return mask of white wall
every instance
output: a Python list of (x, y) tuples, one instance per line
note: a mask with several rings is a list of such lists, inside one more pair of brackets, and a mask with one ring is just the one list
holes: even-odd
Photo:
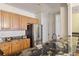
[(68, 3), (68, 37), (69, 41), (68, 39), (69, 43), (69, 53), (72, 54), (72, 3)]
[(49, 18), (48, 11), (49, 13), (48, 9), (49, 10), (48, 6), (42, 4), (41, 8), (41, 12), (39, 12), (35, 15), (38, 15), (36, 16), (39, 20), (41, 25), (43, 26), (42, 29), (42, 35), (43, 43), (47, 42), (48, 40), (48, 26)]
[(72, 32), (79, 32), (79, 13), (73, 13), (72, 16)]
[(48, 22), (49, 21), (48, 27), (48, 31), (49, 37), (48, 35), (49, 40), (52, 40), (52, 35), (55, 31), (55, 14), (49, 14), (49, 18)]
[[(61, 29), (60, 28), (58, 29), (57, 27), (57, 30), (59, 30), (59, 29), (62, 30), (60, 31), (60, 34), (63, 38), (68, 36), (68, 17), (67, 17), (69, 15), (67, 14), (67, 8), (65, 8), (65, 6), (61, 7), (61, 8), (60, 7), (58, 9), (55, 9), (54, 10), (52, 9), (52, 11), (50, 11), (50, 8), (47, 6), (44, 7), (44, 5), (41, 6), (42, 8), (41, 8), (42, 9), (40, 13), (37, 13), (37, 18), (39, 18), (42, 25), (43, 25), (43, 42), (47, 42), (49, 39), (51, 40), (52, 39), (52, 33), (55, 32), (56, 29), (55, 28), (56, 25), (55, 25), (55, 15), (56, 13), (60, 12), (61, 24), (60, 24), (62, 28)], [(60, 9), (59, 9), (60, 8)]]
[(48, 40), (48, 15), (45, 13), (41, 13), (41, 23), (43, 26), (43, 43), (47, 42)]
[(59, 10), (58, 9), (54, 9), (53, 11), (53, 8), (51, 12), (50, 10), (51, 8), (47, 6), (44, 7), (44, 5), (42, 5), (41, 8), (42, 9), (40, 13), (37, 13), (37, 19), (38, 17), (40, 21), (43, 26), (43, 42), (48, 42), (46, 41), (52, 40), (52, 33), (55, 32), (55, 12), (56, 14)]
[[(49, 23), (48, 19), (49, 15), (48, 16), (46, 11), (43, 12), (42, 10), (39, 14), (38, 12), (36, 17), (39, 19), (41, 25), (43, 26), (42, 29), (42, 37), (43, 43), (47, 42), (48, 40), (48, 21)], [(46, 13), (45, 14), (45, 12), (46, 12)]]
[[(72, 32), (79, 32), (79, 13), (72, 13)], [(78, 39), (78, 37), (72, 37), (72, 51), (75, 52), (76, 50), (77, 43)]]
[(55, 25), (56, 23), (55, 27), (56, 31), (55, 31), (58, 39), (61, 37), (59, 37), (61, 34), (61, 21), (60, 14), (56, 14), (55, 19)]
[(67, 7), (60, 7), (60, 11), (61, 23), (61, 36), (64, 40), (65, 39), (68, 37), (68, 16)]

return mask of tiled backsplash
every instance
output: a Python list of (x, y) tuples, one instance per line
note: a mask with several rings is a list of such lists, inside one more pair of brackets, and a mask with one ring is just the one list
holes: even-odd
[(9, 30), (11, 31), (7, 30), (8, 31), (4, 30), (2, 31), (0, 31), (0, 38), (6, 37), (10, 37), (19, 36), (24, 36), (25, 34), (25, 30)]

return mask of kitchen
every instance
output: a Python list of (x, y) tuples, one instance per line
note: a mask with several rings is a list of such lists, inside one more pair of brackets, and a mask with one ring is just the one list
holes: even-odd
[[(33, 4), (29, 3), (31, 4), (23, 3), (24, 4), (18, 3), (20, 4), (16, 3), (12, 3), (14, 4), (8, 3), (4, 3), (6, 4), (0, 4), (1, 5), (0, 8), (0, 43), (1, 41), (0, 45), (1, 55), (8, 56), (12, 56), (21, 55), (24, 51), (31, 50), (32, 52), (31, 54), (36, 56), (39, 55), (37, 56), (42, 55), (40, 56), (47, 55), (52, 55), (53, 53), (53, 56), (58, 55), (65, 55), (64, 53), (65, 47), (64, 49), (65, 44), (69, 45), (68, 39), (68, 35), (67, 28), (68, 30), (67, 22), (68, 24), (67, 16), (68, 18), (67, 11), (67, 4), (65, 3), (60, 3), (44, 4)], [(61, 46), (61, 48), (57, 50), (55, 49), (56, 47), (55, 48), (55, 43), (56, 42), (52, 41), (52, 35), (54, 32), (57, 36), (56, 41), (57, 39), (57, 41)], [(68, 55), (68, 46), (65, 53)], [(27, 56), (26, 53), (28, 52), (24, 52), (25, 56)], [(37, 55), (38, 50), (39, 52)], [(53, 47), (52, 45), (53, 45), (54, 45)], [(48, 47), (50, 48), (47, 48)], [(54, 52), (51, 52), (52, 51)]]

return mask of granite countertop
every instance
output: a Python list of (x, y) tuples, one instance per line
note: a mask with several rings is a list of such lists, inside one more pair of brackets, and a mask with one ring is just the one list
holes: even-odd
[(29, 38), (17, 37), (12, 37), (14, 38), (10, 38), (10, 40), (5, 40), (5, 37), (1, 43), (0, 41), (0, 44), (7, 42), (5, 43), (10, 42), (17, 40), (17, 41), (20, 40), (24, 39), (28, 39)]

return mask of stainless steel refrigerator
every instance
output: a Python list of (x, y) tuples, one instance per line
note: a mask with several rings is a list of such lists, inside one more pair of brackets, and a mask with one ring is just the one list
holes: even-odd
[(30, 39), (30, 47), (33, 47), (37, 45), (42, 44), (42, 33), (43, 35), (42, 30), (42, 25), (40, 24), (31, 24), (27, 25), (26, 35), (28, 39), (29, 37)]

